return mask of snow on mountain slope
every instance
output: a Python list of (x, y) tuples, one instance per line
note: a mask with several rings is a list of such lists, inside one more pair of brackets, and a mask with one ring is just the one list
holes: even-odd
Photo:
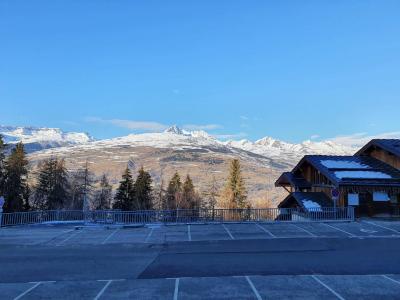
[(59, 152), (59, 153), (72, 151), (80, 149), (92, 150), (127, 146), (142, 147), (167, 148), (175, 150), (196, 149), (216, 149), (228, 151), (244, 151), (279, 160), (294, 162), (304, 155), (309, 154), (344, 155), (353, 154), (356, 149), (334, 143), (330, 141), (316, 142), (307, 141), (297, 144), (293, 144), (267, 137), (253, 142), (248, 140), (230, 141), (223, 142), (210, 135), (204, 131), (186, 131), (176, 126), (173, 126), (160, 133), (154, 133), (132, 134), (126, 136), (95, 141), (91, 141), (90, 137), (82, 138), (82, 142), (75, 142), (67, 143), (66, 147), (48, 150), (54, 153)]
[(0, 134), (4, 136), (6, 143), (12, 144), (21, 141), (25, 144), (28, 152), (43, 150), (51, 148), (52, 153), (59, 152), (59, 153), (72, 151), (80, 148), (89, 150), (127, 146), (166, 148), (177, 150), (204, 148), (232, 151), (244, 151), (270, 158), (281, 160), (293, 161), (297, 160), (302, 156), (308, 154), (343, 155), (353, 154), (356, 149), (329, 141), (315, 142), (307, 141), (297, 144), (290, 143), (274, 139), (270, 137), (265, 137), (254, 142), (247, 140), (234, 141), (234, 140), (222, 142), (204, 131), (186, 131), (174, 125), (162, 132), (156, 133), (131, 134), (126, 136), (96, 141), (86, 133), (64, 132), (59, 129), (55, 128), (18, 127), (6, 126), (0, 126)]
[(208, 148), (216, 149), (217, 148), (224, 149), (228, 148), (224, 144), (207, 133), (203, 131), (186, 131), (181, 129), (176, 126), (173, 126), (160, 133), (153, 133), (131, 134), (126, 136), (109, 139), (100, 140), (77, 145), (73, 147), (64, 147), (48, 150), (55, 154), (56, 153), (60, 153), (79, 150), (79, 149), (94, 150), (98, 149), (98, 150), (110, 148), (118, 148), (126, 146), (135, 147), (143, 147), (166, 148), (176, 150)]
[(341, 155), (347, 155), (352, 154), (357, 150), (351, 147), (345, 146), (329, 141), (316, 142), (306, 141), (298, 144), (294, 144), (274, 139), (270, 137), (265, 137), (252, 143), (250, 140), (230, 141), (225, 142), (225, 145), (237, 148), (251, 152), (268, 157), (278, 158), (279, 157), (284, 158), (284, 157), (296, 159), (301, 156), (309, 154)]
[(4, 138), (4, 139), (7, 144), (14, 144), (22, 141), (26, 146), (26, 150), (29, 152), (50, 148), (54, 148), (64, 146), (78, 145), (88, 143), (94, 141), (94, 139), (86, 133), (72, 132), (64, 132), (57, 128), (22, 127), (6, 126), (0, 126), (0, 133)]

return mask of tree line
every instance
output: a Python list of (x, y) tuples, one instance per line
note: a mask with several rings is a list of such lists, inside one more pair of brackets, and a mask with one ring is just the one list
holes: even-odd
[(142, 167), (138, 171), (135, 180), (128, 166), (124, 171), (118, 186), (114, 193), (108, 177), (105, 173), (98, 178), (91, 172), (87, 162), (83, 167), (73, 170), (67, 170), (65, 160), (55, 157), (48, 158), (40, 162), (35, 171), (29, 171), (29, 163), (25, 153), (23, 143), (18, 143), (6, 156), (6, 145), (0, 135), (0, 195), (5, 197), (4, 212), (12, 212), (34, 210), (48, 210), (71, 209), (77, 210), (88, 209), (104, 210), (108, 209), (131, 210), (140, 210), (163, 209), (167, 210), (182, 209), (215, 208), (216, 206), (226, 208), (248, 208), (247, 195), (239, 160), (232, 160), (226, 184), (220, 193), (213, 181), (209, 194), (201, 196), (196, 190), (192, 179), (188, 173), (183, 180), (178, 172), (174, 173), (165, 190), (162, 184), (157, 191), (153, 188), (153, 180), (149, 172)]

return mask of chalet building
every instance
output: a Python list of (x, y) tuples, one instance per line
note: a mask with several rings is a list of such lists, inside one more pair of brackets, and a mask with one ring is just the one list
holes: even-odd
[(290, 194), (280, 203), (279, 207), (283, 208), (296, 207), (309, 208), (333, 206), (333, 199), (332, 194), (338, 193), (337, 206), (354, 206), (357, 215), (371, 215), (392, 213), (399, 210), (400, 190), (400, 149), (392, 145), (400, 145), (400, 140), (373, 140), (353, 156), (336, 156), (310, 155), (304, 156), (291, 172), (284, 172), (275, 183), (275, 186), (283, 187)]

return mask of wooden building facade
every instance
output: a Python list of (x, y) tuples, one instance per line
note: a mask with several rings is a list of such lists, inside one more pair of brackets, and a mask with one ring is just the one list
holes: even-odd
[[(324, 193), (333, 203), (332, 190), (339, 191), (338, 206), (354, 206), (357, 215), (393, 214), (399, 210), (400, 204), (400, 169), (395, 167), (397, 162), (392, 158), (393, 164), (388, 164), (384, 159), (380, 160), (372, 154), (376, 154), (381, 150), (373, 149), (351, 156), (337, 156), (307, 155), (297, 164), (291, 172), (286, 172), (281, 175), (275, 183), (275, 185), (285, 188), (289, 193), (307, 193), (308, 197), (312, 197), (313, 193)], [(379, 155), (387, 157), (381, 151)]]

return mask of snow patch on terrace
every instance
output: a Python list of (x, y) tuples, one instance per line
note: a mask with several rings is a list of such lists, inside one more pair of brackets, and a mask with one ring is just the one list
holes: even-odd
[(321, 160), (321, 164), (330, 169), (338, 168), (351, 169), (366, 169), (371, 168), (367, 165), (365, 165), (358, 162), (347, 160), (349, 161), (343, 160)]
[(305, 199), (303, 199), (302, 202), (304, 206), (307, 210), (318, 211), (322, 211), (321, 206), (317, 203), (311, 200)]
[(345, 178), (370, 179), (388, 179), (392, 178), (390, 175), (382, 172), (374, 171), (337, 171), (335, 172), (334, 172), (336, 177), (340, 179)]

